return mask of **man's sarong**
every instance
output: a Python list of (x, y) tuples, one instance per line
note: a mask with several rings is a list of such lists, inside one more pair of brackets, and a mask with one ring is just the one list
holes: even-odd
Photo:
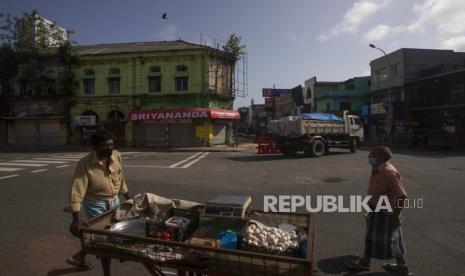
[(365, 255), (372, 258), (381, 259), (391, 259), (403, 256), (405, 253), (405, 248), (403, 244), (401, 227), (399, 227), (392, 229), (390, 221), (391, 219), (391, 215), (384, 212), (372, 212), (367, 215), (367, 232), (365, 242)]

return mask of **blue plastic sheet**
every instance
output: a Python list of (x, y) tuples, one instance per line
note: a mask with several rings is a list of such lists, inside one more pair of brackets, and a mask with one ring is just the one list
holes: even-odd
[(304, 119), (313, 120), (330, 121), (343, 123), (343, 119), (335, 115), (326, 113), (303, 113), (302, 115), (301, 113), (301, 118)]
[(218, 237), (219, 243), (220, 241), (221, 248), (234, 249), (238, 248), (237, 247), (237, 241), (238, 233), (229, 230), (227, 231), (222, 231)]

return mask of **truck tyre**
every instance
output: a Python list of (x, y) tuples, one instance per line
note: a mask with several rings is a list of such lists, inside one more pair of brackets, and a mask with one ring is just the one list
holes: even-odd
[(357, 151), (357, 146), (358, 148), (357, 141), (356, 139), (351, 139), (350, 142), (350, 152), (352, 153), (356, 153)]
[(310, 146), (309, 153), (310, 156), (315, 157), (319, 157), (324, 155), (326, 151), (326, 146), (324, 142), (320, 140), (314, 140)]

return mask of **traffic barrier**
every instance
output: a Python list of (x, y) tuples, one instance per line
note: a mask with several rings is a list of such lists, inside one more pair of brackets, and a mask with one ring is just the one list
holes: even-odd
[(259, 154), (275, 154), (279, 153), (279, 149), (278, 149), (277, 145), (272, 142), (268, 143), (259, 143), (257, 147), (258, 151), (256, 152)]

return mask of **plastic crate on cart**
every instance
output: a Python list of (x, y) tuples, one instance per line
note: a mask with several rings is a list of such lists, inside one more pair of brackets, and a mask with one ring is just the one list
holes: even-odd
[[(194, 210), (190, 210), (174, 208), (161, 220), (149, 221), (145, 222), (145, 233), (147, 237), (159, 239), (177, 241), (179, 242), (184, 241), (190, 237), (199, 226), (199, 213)], [(175, 219), (180, 224), (174, 225)]]

